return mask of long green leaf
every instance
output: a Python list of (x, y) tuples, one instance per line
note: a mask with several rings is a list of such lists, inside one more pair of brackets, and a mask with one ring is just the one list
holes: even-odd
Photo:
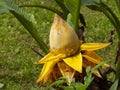
[(117, 79), (110, 88), (109, 90), (117, 90), (118, 86), (118, 79)]
[(41, 49), (46, 53), (48, 53), (48, 49), (46, 45), (43, 41), (39, 34), (38, 33), (32, 22), (30, 15), (29, 15), (26, 13), (21, 9), (14, 3), (13, 2), (12, 0), (0, 0), (0, 6), (1, 6), (9, 10), (20, 22), (27, 30), (38, 43)]
[(116, 4), (118, 8), (119, 14), (120, 12), (120, 0), (115, 0), (116, 2)]
[(66, 90), (75, 90), (74, 87), (70, 86), (67, 86), (62, 89)]
[(56, 2), (57, 3), (64, 13), (64, 19), (66, 19), (69, 12), (69, 11), (66, 7), (63, 0), (55, 0)]
[(57, 14), (63, 18), (65, 18), (63, 14), (64, 13), (59, 10), (53, 7), (45, 5), (22, 5), (19, 7), (33, 7), (46, 9), (53, 12)]
[(84, 84), (80, 83), (75, 83), (75, 86), (74, 86), (76, 90), (86, 90), (87, 88)]
[(76, 31), (78, 30), (79, 20), (80, 6), (80, 4), (81, 0), (64, 0), (66, 6), (70, 12), (72, 16), (73, 29)]
[(103, 61), (94, 67), (93, 67), (91, 72), (94, 73), (95, 73), (95, 71), (106, 63), (108, 63), (112, 61), (113, 60), (105, 60), (107, 61)]
[(101, 2), (99, 1), (101, 0), (81, 0), (81, 4), (82, 6), (95, 5)]

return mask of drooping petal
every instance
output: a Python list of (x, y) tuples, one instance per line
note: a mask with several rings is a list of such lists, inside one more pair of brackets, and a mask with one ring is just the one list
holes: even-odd
[(75, 70), (81, 73), (82, 71), (82, 56), (80, 52), (79, 54), (73, 55), (75, 56), (68, 57), (62, 60), (65, 62), (65, 63)]
[(57, 63), (59, 69), (63, 77), (67, 78), (68, 80), (68, 85), (70, 85), (72, 81), (72, 79), (75, 73), (75, 70), (70, 67), (62, 61), (61, 61)]
[(97, 50), (105, 47), (111, 44), (112, 43), (83, 43), (80, 48), (81, 52), (83, 50), (90, 51)]
[(98, 60), (87, 55), (81, 55), (89, 61), (87, 62), (91, 62), (95, 64), (98, 64), (102, 61), (98, 59)]
[(91, 62), (85, 58), (83, 56), (83, 65), (81, 65), (85, 68), (89, 66), (94, 67), (96, 64), (92, 62)]
[[(84, 57), (89, 61), (95, 64), (100, 64), (98, 63), (102, 62), (102, 58), (93, 51), (86, 51), (83, 53), (83, 57)], [(110, 65), (106, 64), (103, 65), (106, 67), (110, 67)]]
[(40, 64), (45, 63), (52, 60), (52, 61), (57, 60), (59, 60), (65, 57), (67, 55), (63, 54), (60, 54), (56, 55), (50, 52), (51, 53), (49, 53), (37, 62), (34, 63), (36, 64)]
[(55, 65), (57, 61), (49, 61), (45, 63), (42, 69), (40, 76), (37, 80), (36, 82), (38, 83), (39, 82), (43, 80), (43, 84), (44, 83), (46, 82), (48, 78), (50, 73)]
[(82, 54), (85, 55), (89, 56), (99, 61), (102, 61), (102, 58), (93, 51), (86, 51)]
[[(91, 66), (93, 68), (96, 64), (92, 62), (91, 63), (88, 59), (84, 58), (83, 59), (83, 67), (85, 68), (89, 66)], [(94, 72), (94, 76), (95, 74), (96, 76), (101, 78), (102, 77), (98, 71), (96, 69), (96, 72)]]
[(50, 83), (54, 82), (56, 80), (58, 80), (56, 79), (62, 76), (62, 75), (59, 69), (57, 63), (53, 68), (52, 72), (50, 73), (49, 78)]
[[(92, 68), (97, 64), (95, 62), (91, 62), (91, 60), (87, 58), (84, 57), (86, 55), (83, 55), (84, 58), (83, 59), (83, 67), (85, 68), (89, 66), (91, 66)], [(93, 51), (89, 51), (83, 54), (86, 54), (87, 57), (87, 53), (89, 55), (91, 55), (91, 57), (99, 61), (97, 63), (101, 62), (102, 59), (94, 52)], [(95, 75), (100, 78), (102, 77), (98, 71), (97, 71), (93, 73), (95, 74), (93, 75)]]

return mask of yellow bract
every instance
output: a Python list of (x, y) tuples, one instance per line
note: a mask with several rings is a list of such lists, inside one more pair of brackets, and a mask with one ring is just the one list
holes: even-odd
[(75, 73), (75, 70), (70, 67), (62, 61), (57, 63), (58, 67), (59, 68), (61, 73), (62, 73), (62, 76), (68, 79), (68, 85), (70, 85), (73, 77)]
[[(104, 43), (106, 44), (98, 43), (81, 43), (83, 42), (79, 40), (76, 34), (72, 29), (63, 19), (56, 15), (53, 23), (51, 28), (50, 35), (50, 52), (40, 60), (37, 62), (34, 63), (37, 64), (44, 64), (44, 65), (41, 72), (40, 76), (37, 81), (37, 83), (41, 81), (44, 83), (49, 79), (52, 81), (53, 81), (51, 77), (51, 73), (57, 71), (54, 71), (55, 67), (57, 66), (59, 71), (61, 72), (62, 76), (66, 77), (68, 80), (68, 82), (69, 86), (76, 71), (77, 72), (82, 73), (82, 67), (86, 67), (85, 68), (88, 66), (94, 67), (95, 65), (100, 63), (103, 60), (92, 50), (97, 50), (105, 47), (111, 44), (109, 43)], [(99, 76), (99, 74), (98, 72), (94, 73)], [(105, 64), (104, 66), (110, 66), (106, 64)]]
[(72, 57), (68, 57), (62, 60), (66, 63), (66, 64), (75, 70), (81, 73), (82, 73), (82, 57), (81, 53), (78, 54)]
[(51, 53), (49, 53), (39, 61), (34, 63), (36, 64), (40, 64), (45, 63), (52, 60), (52, 61), (56, 60), (54, 61), (59, 60), (61, 59), (59, 58), (63, 58), (67, 56), (64, 54), (60, 54), (54, 55), (56, 54), (49, 52)]
[(99, 43), (85, 43), (81, 45), (80, 48), (81, 50), (85, 50), (90, 51), (97, 50), (105, 47), (111, 44), (112, 43), (103, 43), (105, 44)]

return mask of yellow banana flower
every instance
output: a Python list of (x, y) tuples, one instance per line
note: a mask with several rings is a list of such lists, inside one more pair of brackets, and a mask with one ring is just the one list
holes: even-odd
[[(37, 62), (34, 63), (37, 64), (44, 64), (44, 65), (41, 72), (40, 76), (37, 81), (37, 83), (41, 81), (42, 81), (43, 85), (49, 78), (52, 82), (52, 80), (57, 78), (57, 74), (60, 74), (68, 79), (68, 84), (70, 85), (71, 82), (73, 77), (74, 77), (75, 72), (83, 73), (82, 72), (82, 67), (86, 68), (88, 66), (94, 67), (95, 65), (100, 63), (102, 60), (94, 51), (105, 47), (111, 44), (109, 43), (103, 43), (105, 44), (99, 43), (81, 43), (83, 42), (79, 40), (78, 37), (74, 31), (70, 26), (70, 25), (65, 22), (62, 18), (57, 15), (56, 15), (54, 19), (54, 21), (51, 27), (49, 39), (50, 43), (50, 52), (40, 60)], [(106, 66), (108, 65), (106, 64), (105, 64)]]

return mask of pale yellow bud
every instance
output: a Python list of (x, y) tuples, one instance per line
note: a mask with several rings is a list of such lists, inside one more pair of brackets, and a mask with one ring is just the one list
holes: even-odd
[(67, 55), (68, 56), (75, 54), (78, 50), (80, 45), (80, 43), (78, 37), (75, 32), (70, 26), (70, 25), (63, 20), (60, 16), (56, 15), (55, 16), (54, 21), (51, 27), (50, 34), (50, 39), (49, 37), (50, 41), (50, 48), (51, 52), (54, 52), (55, 54), (62, 53)]

